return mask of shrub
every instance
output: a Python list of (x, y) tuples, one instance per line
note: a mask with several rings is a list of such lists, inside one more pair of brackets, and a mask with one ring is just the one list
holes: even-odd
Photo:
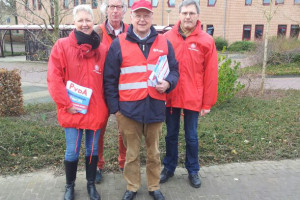
[[(290, 38), (274, 37), (269, 40), (268, 45), (268, 64), (273, 65), (291, 64), (292, 63), (300, 62), (300, 40), (294, 39), (296, 38)], [(264, 49), (264, 41), (257, 41), (256, 44), (256, 51), (253, 58), (258, 62), (256, 63), (263, 63)]]
[(9, 71), (5, 69), (0, 69), (0, 116), (10, 116), (19, 115), (24, 113), (23, 105), (23, 101), (21, 85), (21, 78), (18, 70), (15, 70)]
[(228, 47), (228, 43), (227, 40), (224, 39), (220, 37), (216, 37), (215, 39), (214, 37), (216, 48), (218, 51), (222, 51), (224, 47), (227, 48)]
[(297, 54), (293, 56), (295, 57), (292, 58), (292, 62), (297, 63), (295, 62), (300, 63), (300, 53)]
[(219, 62), (218, 81), (218, 97), (217, 104), (220, 104), (227, 101), (231, 99), (241, 90), (245, 87), (245, 85), (238, 82), (239, 75), (238, 71), (240, 64), (239, 62), (234, 62), (232, 67), (232, 63), (231, 59), (224, 56), (220, 56), (222, 57), (219, 57)]
[(251, 51), (255, 49), (255, 44), (254, 42), (246, 41), (237, 41), (233, 43), (228, 47), (229, 52), (230, 51), (239, 52)]

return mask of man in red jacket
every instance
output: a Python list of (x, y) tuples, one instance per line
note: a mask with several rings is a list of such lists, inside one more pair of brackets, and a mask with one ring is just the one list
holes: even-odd
[(213, 38), (205, 32), (201, 30), (201, 24), (199, 20), (199, 14), (200, 10), (199, 5), (195, 0), (184, 0), (179, 7), (179, 12), (180, 20), (171, 30), (165, 33), (165, 37), (171, 42), (174, 48), (176, 58), (179, 63), (179, 71), (180, 77), (176, 88), (167, 95), (166, 123), (167, 127), (167, 136), (165, 137), (166, 145), (166, 155), (163, 161), (164, 167), (161, 173), (160, 180), (161, 183), (167, 182), (169, 178), (173, 176), (178, 162), (178, 139), (180, 122), (181, 108), (183, 111), (185, 136), (186, 144), (186, 157), (185, 166), (189, 174), (189, 180), (191, 185), (196, 188), (201, 187), (201, 182), (198, 173), (200, 169), (198, 157), (198, 139), (197, 130), (199, 111), (201, 116), (209, 113), (211, 108), (215, 103), (217, 99), (218, 71), (218, 59), (215, 44)]
[[(109, 48), (113, 40), (120, 34), (127, 31), (128, 25), (122, 22), (123, 17), (127, 10), (127, 6), (123, 0), (105, 0), (102, 5), (100, 9), (102, 13), (106, 16), (106, 20), (103, 24), (99, 25), (95, 28), (99, 35), (102, 35), (102, 43), (106, 45), (108, 49)], [(103, 179), (102, 173), (103, 167), (105, 163), (103, 155), (104, 143), (104, 137), (105, 129), (99, 138), (98, 149), (98, 165), (97, 163), (98, 169), (96, 175), (96, 183), (100, 183)], [(125, 161), (126, 153), (126, 149), (123, 143), (122, 135), (119, 133), (119, 154), (118, 158), (119, 166), (120, 170), (123, 171)]]

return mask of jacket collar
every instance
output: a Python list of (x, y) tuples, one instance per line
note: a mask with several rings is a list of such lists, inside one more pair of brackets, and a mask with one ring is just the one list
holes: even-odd
[(133, 27), (131, 24), (127, 31), (126, 41), (127, 40), (131, 42), (138, 43), (153, 43), (156, 38), (156, 37), (158, 34), (154, 27), (152, 25), (150, 28), (151, 32), (147, 39), (146, 40), (145, 42), (143, 39), (143, 41), (138, 38), (134, 33), (133, 31)]
[[(189, 37), (193, 35), (197, 35), (202, 31), (201, 27), (201, 23), (198, 19), (196, 27), (192, 33), (187, 37)], [(180, 25), (181, 21), (179, 20), (172, 30), (176, 32), (176, 33), (180, 35), (179, 30)]]

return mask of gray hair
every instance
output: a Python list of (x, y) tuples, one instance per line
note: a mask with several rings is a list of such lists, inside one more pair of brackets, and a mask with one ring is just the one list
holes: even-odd
[(184, 0), (184, 1), (180, 3), (179, 8), (179, 13), (181, 13), (181, 10), (183, 6), (185, 7), (191, 5), (195, 5), (197, 13), (198, 15), (200, 12), (200, 7), (198, 2), (194, 0)]
[(93, 20), (94, 20), (94, 17), (93, 12), (91, 6), (92, 5), (86, 4), (82, 4), (80, 5), (76, 5), (78, 6), (74, 7), (73, 12), (73, 19), (75, 20), (77, 13), (81, 11), (85, 11), (85, 12), (90, 14), (91, 15)]
[[(104, 1), (100, 7), (100, 11), (103, 15), (107, 16), (107, 11), (108, 5), (110, 0), (104, 0)], [(125, 0), (118, 0), (122, 3), (123, 7), (123, 14), (125, 14), (127, 10), (127, 3), (126, 5)]]

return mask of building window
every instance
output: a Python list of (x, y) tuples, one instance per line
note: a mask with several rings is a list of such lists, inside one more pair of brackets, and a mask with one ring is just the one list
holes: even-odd
[(206, 31), (209, 35), (213, 36), (214, 32), (214, 26), (212, 25), (207, 25), (207, 31)]
[(276, 0), (275, 3), (275, 5), (282, 4), (284, 4), (284, 0)]
[(263, 0), (263, 5), (270, 5), (270, 0)]
[(299, 29), (300, 31), (299, 26), (300, 25), (291, 25), (291, 27), (290, 36), (293, 37), (298, 38), (299, 34)]
[(74, 7), (78, 5), (79, 5), (79, 0), (74, 0)]
[(152, 0), (152, 5), (153, 7), (157, 7), (158, 5), (158, 0)]
[(300, 4), (300, 0), (294, 0), (294, 4)]
[(135, 0), (128, 0), (128, 7), (131, 7), (134, 1)]
[(86, 4), (86, 0), (81, 0), (81, 4)]
[(171, 7), (175, 7), (175, 0), (168, 0), (168, 6)]
[(208, 0), (208, 6), (215, 6), (216, 2), (216, 0)]
[(42, 4), (41, 0), (38, 0), (38, 10), (42, 10)]
[(66, 10), (68, 8), (69, 4), (68, 0), (64, 0), (63, 8), (64, 7)]
[(250, 6), (252, 4), (252, 0), (245, 0), (245, 4), (246, 6)]
[(245, 40), (250, 40), (251, 38), (251, 25), (244, 25), (243, 28), (243, 34), (242, 39)]
[(36, 6), (36, 0), (32, 0), (32, 1), (33, 10), (37, 10), (36, 9), (37, 4)]
[(25, 10), (29, 10), (29, 4), (28, 0), (25, 0)]
[(263, 35), (264, 25), (255, 25), (255, 39), (262, 39)]
[(278, 25), (278, 29), (277, 36), (280, 37), (282, 36), (283, 37), (286, 35), (287, 25)]
[(92, 0), (92, 8), (95, 9), (96, 9), (98, 5), (97, 0)]

